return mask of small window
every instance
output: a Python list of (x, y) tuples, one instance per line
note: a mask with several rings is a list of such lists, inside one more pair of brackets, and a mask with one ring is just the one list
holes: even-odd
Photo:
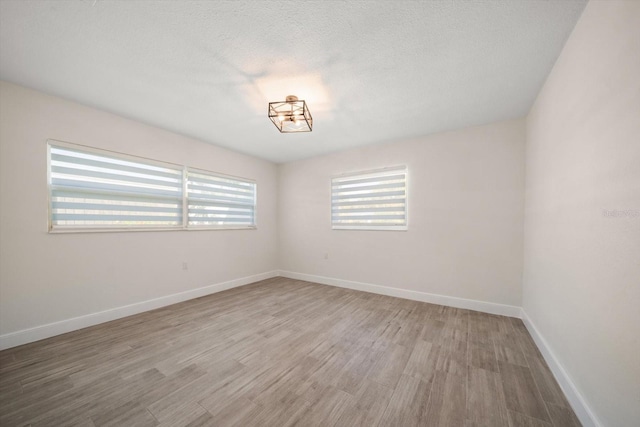
[(376, 171), (372, 171), (340, 176), (332, 179), (332, 229), (393, 230), (407, 230), (407, 168), (403, 166)]
[(213, 226), (226, 228), (255, 227), (256, 184), (252, 182), (213, 174), (209, 172), (192, 169), (188, 169), (188, 227), (209, 227)]
[(211, 172), (192, 169), (182, 166), (67, 143), (50, 141), (48, 146), (49, 158), (49, 230), (55, 232), (64, 231), (154, 230), (169, 229), (255, 228), (256, 184), (252, 181), (215, 174)]

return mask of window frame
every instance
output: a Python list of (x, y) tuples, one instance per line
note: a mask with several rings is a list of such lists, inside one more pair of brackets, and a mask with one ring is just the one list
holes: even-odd
[[(332, 230), (379, 231), (408, 231), (409, 223), (409, 187), (410, 183), (409, 176), (409, 169), (407, 165), (394, 166), (362, 171), (352, 172), (332, 176), (330, 182), (330, 222)], [(333, 196), (333, 188), (335, 180), (350, 178), (352, 179), (369, 178), (394, 174), (396, 172), (403, 172), (405, 177), (405, 182), (404, 189), (405, 193), (404, 198), (404, 212), (405, 220), (403, 225), (385, 225), (365, 224), (343, 225), (335, 225), (333, 218), (334, 207)]]
[[(257, 230), (257, 194), (258, 188), (256, 180), (216, 172), (205, 169), (192, 167), (176, 163), (168, 162), (85, 145), (52, 139), (46, 139), (47, 187), (47, 233), (52, 234), (85, 233), (161, 231), (194, 231), (217, 230)], [(52, 177), (51, 151), (52, 147), (75, 150), (95, 155), (115, 158), (119, 160), (141, 163), (150, 166), (154, 166), (181, 171), (182, 183), (182, 220), (180, 225), (144, 226), (137, 225), (127, 226), (117, 225), (113, 226), (53, 225), (53, 216)], [(211, 225), (189, 226), (188, 213), (188, 195), (187, 190), (189, 170), (198, 173), (252, 184), (254, 189), (253, 224), (249, 225)]]

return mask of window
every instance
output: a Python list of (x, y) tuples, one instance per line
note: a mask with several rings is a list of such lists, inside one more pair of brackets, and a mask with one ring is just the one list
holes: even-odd
[(332, 229), (392, 230), (407, 230), (407, 168), (403, 166), (376, 171), (372, 171), (340, 176), (332, 179)]
[(193, 227), (227, 226), (236, 227), (250, 227), (255, 225), (255, 211), (256, 197), (255, 186), (253, 182), (215, 175), (209, 172), (188, 169), (188, 226)]
[(49, 159), (49, 231), (85, 231), (212, 228), (255, 228), (255, 214), (256, 184), (251, 181), (189, 168), (184, 166), (150, 160), (67, 143), (50, 141), (48, 147)]

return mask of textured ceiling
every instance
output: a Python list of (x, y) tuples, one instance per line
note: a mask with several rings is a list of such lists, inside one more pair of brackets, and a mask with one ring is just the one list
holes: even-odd
[[(0, 78), (212, 143), (281, 163), (338, 150), (525, 116), (540, 88), (583, 9), (585, 1), (291, 1), (109, 1), (105, 0), (47, 1), (0, 0)], [(283, 100), (289, 93), (307, 101), (314, 118), (314, 132), (302, 134), (280, 134), (267, 117), (267, 102)]]

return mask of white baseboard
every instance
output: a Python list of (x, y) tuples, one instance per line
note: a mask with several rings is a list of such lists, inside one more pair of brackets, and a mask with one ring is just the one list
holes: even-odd
[(211, 294), (278, 276), (278, 270), (236, 279), (212, 285), (165, 296), (128, 305), (39, 326), (6, 334), (0, 336), (0, 350), (6, 349), (95, 325), (177, 303)]
[(576, 415), (584, 427), (603, 427), (603, 425), (599, 420), (572, 380), (568, 373), (555, 355), (548, 343), (524, 310), (522, 312), (522, 319), (527, 329), (534, 340), (555, 378), (565, 395)]
[(384, 295), (459, 308), (473, 310), (487, 313), (519, 318), (521, 317), (521, 308), (516, 306), (507, 305), (476, 300), (441, 295), (409, 290), (383, 286), (360, 282), (294, 272), (280, 270), (280, 276), (289, 278), (356, 290)]

